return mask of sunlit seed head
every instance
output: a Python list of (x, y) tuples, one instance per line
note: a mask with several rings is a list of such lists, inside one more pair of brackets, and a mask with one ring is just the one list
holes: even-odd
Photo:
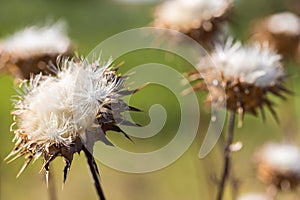
[[(10, 156), (14, 155), (21, 156), (25, 154), (29, 155), (26, 165), (33, 159), (43, 155), (45, 160), (45, 166), (59, 154), (66, 159), (68, 168), (72, 160), (73, 154), (81, 151), (84, 145), (84, 148), (92, 151), (94, 142), (101, 139), (106, 132), (110, 130), (120, 132), (127, 136), (118, 126), (118, 122), (115, 120), (114, 115), (122, 119), (121, 112), (132, 110), (139, 111), (129, 106), (119, 98), (125, 95), (133, 93), (138, 90), (132, 92), (124, 89), (122, 76), (116, 74), (116, 69), (111, 68), (111, 62), (101, 64), (97, 61), (90, 63), (84, 59), (79, 60), (75, 59), (71, 60), (65, 59), (58, 63), (59, 67), (56, 71), (56, 76), (44, 76), (41, 74), (34, 76), (28, 81), (24, 81), (23, 85), (20, 92), (21, 96), (15, 101), (15, 109), (12, 113), (16, 122), (17, 128), (14, 130), (16, 146), (14, 150)], [(128, 124), (135, 125), (134, 123), (126, 123)]]
[[(255, 156), (255, 160), (257, 165), (257, 174), (259, 179), (268, 184), (272, 184), (282, 189), (291, 189), (300, 183), (300, 151), (297, 145), (289, 144), (280, 144), (270, 143), (265, 145), (257, 152)], [(283, 188), (288, 187), (290, 188)]]
[[(119, 89), (121, 82), (114, 74), (111, 78), (107, 76), (109, 63), (99, 67), (99, 63), (93, 63), (90, 65), (83, 61), (77, 62), (73, 60), (62, 62), (56, 77), (52, 76), (43, 76), (39, 75), (31, 79), (25, 90), (26, 92), (20, 101), (16, 105), (16, 112), (21, 113), (17, 117), (21, 119), (19, 123), (19, 128), (25, 130), (31, 138), (42, 139), (38, 137), (44, 138), (52, 142), (51, 138), (62, 137), (60, 136), (69, 137), (73, 134), (79, 134), (81, 130), (89, 129), (95, 122), (97, 114), (101, 108), (104, 101), (108, 98), (113, 98), (114, 92)], [(60, 131), (54, 131), (49, 126), (53, 128), (60, 127)], [(53, 131), (59, 135), (53, 137)]]
[(260, 110), (263, 118), (265, 117), (263, 106), (267, 106), (277, 121), (279, 120), (273, 107), (274, 105), (267, 95), (271, 93), (285, 100), (284, 93), (290, 93), (283, 85), (283, 83), (285, 76), (284, 70), (280, 60), (281, 56), (270, 49), (267, 45), (263, 46), (257, 45), (243, 45), (239, 42), (234, 43), (232, 39), (228, 39), (225, 44), (216, 44), (215, 48), (210, 55), (202, 59), (198, 66), (198, 71), (193, 74), (188, 78), (192, 81), (203, 80), (194, 86), (194, 89), (199, 90), (208, 90), (209, 94), (206, 100), (214, 106), (221, 107), (226, 107), (228, 109), (239, 113), (240, 126), (245, 113), (257, 115), (257, 110)]
[(51, 70), (49, 70), (48, 65), (50, 63), (55, 63), (57, 56), (62, 55), (68, 56), (72, 54), (72, 45), (70, 40), (66, 32), (66, 26), (64, 22), (60, 21), (51, 25), (39, 26), (31, 26), (17, 32), (12, 35), (7, 37), (0, 41), (0, 70), (3, 72), (9, 72), (17, 78), (25, 79), (29, 79), (31, 74), (38, 74), (41, 72), (44, 74), (53, 74)]
[(285, 12), (281, 13), (278, 13), (270, 16), (268, 19), (267, 27), (270, 32), (274, 34), (285, 34), (293, 36), (299, 36), (300, 34), (300, 18), (296, 15), (290, 12)]
[(271, 200), (272, 198), (267, 195), (268, 194), (258, 193), (245, 193), (247, 194), (243, 194), (238, 197), (237, 200)]
[(297, 52), (297, 48), (300, 38), (300, 18), (293, 13), (289, 12), (282, 12), (280, 13), (276, 13), (272, 15), (263, 18), (255, 21), (252, 26), (251, 31), (251, 41), (257, 42), (262, 45), (267, 42), (271, 45), (269, 46), (287, 58), (293, 58)]
[[(284, 74), (283, 66), (280, 61), (281, 60), (281, 56), (269, 49), (267, 45), (263, 46), (255, 45), (250, 45), (244, 46), (239, 42), (234, 43), (232, 39), (228, 39), (225, 44), (226, 45), (218, 44), (215, 46), (215, 50), (211, 53), (210, 58), (213, 65), (217, 68), (227, 81), (238, 82), (244, 83), (251, 84), (258, 87), (264, 87), (271, 86), (275, 84), (283, 78)], [(207, 61), (200, 63), (200, 69), (207, 67)]]
[(195, 29), (200, 28), (203, 22), (212, 20), (214, 18), (219, 17), (225, 14), (225, 13), (231, 6), (232, 1), (228, 0), (215, 0), (211, 1), (201, 0), (176, 0), (172, 1), (167, 1), (161, 4), (156, 10), (154, 14), (155, 19), (154, 23), (156, 26), (174, 29), (185, 33), (189, 32), (191, 29)]
[(298, 147), (298, 146), (290, 144), (277, 144), (272, 143), (265, 145), (259, 152), (257, 156), (258, 160), (270, 166), (272, 169), (280, 171), (284, 173), (285, 172), (289, 172), (297, 174), (300, 176), (300, 151)]
[(30, 55), (37, 54), (62, 54), (66, 52), (70, 48), (71, 44), (70, 40), (66, 33), (66, 28), (65, 23), (60, 21), (54, 24), (47, 26), (31, 26), (19, 31), (8, 37), (4, 39), (0, 42), (0, 51), (2, 51), (11, 54), (17, 54), (21, 56), (27, 56), (29, 53)]
[(233, 0), (214, 0), (210, 1), (204, 0), (168, 0), (157, 6), (153, 15), (154, 20), (151, 25), (158, 28), (165, 28), (175, 30), (183, 33), (190, 37), (201, 45), (206, 49), (209, 50), (212, 48), (214, 41), (219, 40), (224, 37), (226, 30), (227, 20), (231, 12), (233, 5)]

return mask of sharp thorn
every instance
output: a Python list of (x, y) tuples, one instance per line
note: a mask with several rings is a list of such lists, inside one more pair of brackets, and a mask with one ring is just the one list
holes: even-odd
[(64, 185), (67, 179), (68, 173), (69, 172), (71, 163), (66, 159), (65, 160), (66, 164), (64, 168), (64, 169), (63, 183)]
[(46, 186), (48, 190), (49, 187), (49, 170), (46, 170), (45, 174)]
[(263, 122), (265, 123), (266, 119), (266, 117), (264, 109), (262, 104), (260, 104), (260, 109)]
[(268, 108), (273, 116), (275, 120), (279, 125), (280, 123), (280, 121), (276, 112), (272, 106), (271, 104), (267, 104)]
[[(21, 153), (17, 155), (13, 158), (7, 161), (7, 165), (8, 164), (12, 162), (25, 154), (25, 152), (23, 153)], [(6, 161), (9, 157), (6, 157), (5, 160)], [(13, 154), (12, 153), (12, 155), (13, 155)]]
[(27, 158), (29, 159), (27, 159), (22, 167), (18, 173), (16, 177), (17, 178), (20, 176), (27, 167), (31, 161), (32, 159), (31, 155), (30, 157)]

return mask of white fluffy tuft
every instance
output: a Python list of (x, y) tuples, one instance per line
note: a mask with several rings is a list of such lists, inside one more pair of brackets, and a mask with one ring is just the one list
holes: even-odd
[(294, 145), (288, 144), (276, 144), (270, 143), (262, 148), (258, 155), (259, 156), (259, 160), (264, 163), (267, 164), (274, 169), (280, 171), (285, 172), (289, 172), (293, 173), (298, 174), (300, 173), (300, 151), (298, 147)]
[(244, 194), (240, 196), (239, 196), (237, 200), (271, 200), (270, 196), (269, 198), (268, 195), (261, 193), (246, 193), (248, 194)]
[(199, 28), (199, 27), (203, 21), (209, 20), (214, 17), (218, 17), (223, 14), (224, 10), (226, 10), (232, 2), (231, 0), (170, 0), (161, 4), (157, 9), (154, 15), (158, 24), (162, 23), (162, 24), (166, 25), (170, 28), (184, 32), (188, 31), (192, 28)]
[[(259, 87), (264, 87), (271, 86), (279, 81), (284, 75), (284, 70), (280, 61), (281, 60), (281, 56), (270, 50), (268, 46), (252, 45), (244, 46), (239, 42), (233, 43), (233, 41), (230, 37), (224, 45), (216, 45), (215, 50), (211, 54), (211, 60), (213, 64), (222, 74), (226, 79), (236, 81), (252, 84)], [(202, 68), (207, 67), (207, 62), (201, 62), (199, 66)]]
[(61, 22), (56, 23), (48, 26), (37, 27), (39, 26), (32, 26), (19, 31), (3, 40), (0, 44), (1, 50), (8, 53), (29, 54), (41, 54), (45, 53), (50, 54), (54, 53), (55, 54), (61, 54), (67, 52), (71, 45), (71, 43), (66, 33), (66, 28), (65, 23)]
[(269, 18), (268, 23), (267, 25), (270, 32), (276, 34), (287, 34), (295, 36), (299, 36), (300, 34), (300, 18), (296, 15), (290, 12), (285, 12), (281, 13), (275, 14)]
[(38, 75), (31, 79), (29, 83), (24, 86), (23, 94), (20, 99), (15, 105), (15, 111), (12, 113), (17, 117), (19, 130), (25, 131), (31, 141), (47, 141), (50, 143), (66, 143), (73, 138), (80, 136), (93, 127), (98, 113), (101, 108), (103, 103), (109, 99), (114, 98), (115, 92), (121, 87), (122, 81), (112, 72), (108, 68), (111, 63), (109, 62), (100, 67), (98, 61), (90, 64), (86, 61), (65, 61), (61, 62), (61, 67), (56, 76), (46, 76)]

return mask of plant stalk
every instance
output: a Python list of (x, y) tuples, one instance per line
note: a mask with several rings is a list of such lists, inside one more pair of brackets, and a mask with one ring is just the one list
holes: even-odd
[(49, 172), (48, 186), (48, 190), (49, 200), (57, 200), (57, 198), (56, 187), (54, 178), (53, 173), (53, 169), (52, 171), (50, 167)]
[(97, 165), (93, 156), (84, 146), (83, 150), (86, 156), (87, 161), (94, 181), (94, 185), (98, 195), (99, 200), (105, 200), (105, 197), (103, 191), (101, 187), (100, 181), (100, 177)]
[(231, 152), (230, 147), (233, 141), (234, 132), (235, 116), (236, 113), (233, 111), (229, 111), (228, 129), (227, 138), (225, 145), (224, 152), (224, 162), (222, 175), (221, 180), (219, 184), (217, 196), (217, 200), (222, 200), (223, 198), (225, 186), (228, 179), (230, 173), (231, 161)]

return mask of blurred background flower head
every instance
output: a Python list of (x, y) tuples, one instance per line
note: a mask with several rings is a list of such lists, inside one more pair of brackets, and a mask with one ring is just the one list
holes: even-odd
[(291, 12), (282, 12), (280, 13), (276, 13), (272, 15), (268, 16), (253, 23), (252, 34), (251, 40), (255, 42), (259, 42), (262, 46), (263, 44), (268, 43), (272, 49), (283, 55), (288, 58), (293, 58), (296, 56), (298, 47), (300, 42), (300, 18), (295, 14)]
[(257, 175), (260, 180), (269, 185), (272, 185), (276, 187), (281, 190), (288, 191), (296, 188), (300, 182), (300, 151), (298, 146), (292, 144), (284, 143), (280, 144), (274, 143), (267, 143), (256, 152), (255, 157), (256, 167), (257, 171)]
[(41, 26), (33, 26), (27, 27), (5, 38), (0, 41), (0, 69), (3, 71), (7, 71), (13, 74), (17, 78), (24, 78), (29, 79), (31, 74), (37, 74), (42, 72), (46, 75), (52, 72), (47, 68), (48, 62), (56, 63), (56, 59), (58, 55), (66, 55), (64, 56), (72, 55), (72, 44), (70, 39), (67, 35), (66, 28), (66, 23), (62, 21), (57, 22), (52, 24)]
[(174, 0), (172, 1), (165, 1), (155, 9), (153, 25), (156, 27), (173, 29), (184, 33), (191, 37), (198, 42), (206, 47), (211, 47), (214, 41), (223, 34), (222, 30), (224, 23), (228, 17), (233, 6), (233, 0), (214, 0), (210, 1), (202, 0)]

